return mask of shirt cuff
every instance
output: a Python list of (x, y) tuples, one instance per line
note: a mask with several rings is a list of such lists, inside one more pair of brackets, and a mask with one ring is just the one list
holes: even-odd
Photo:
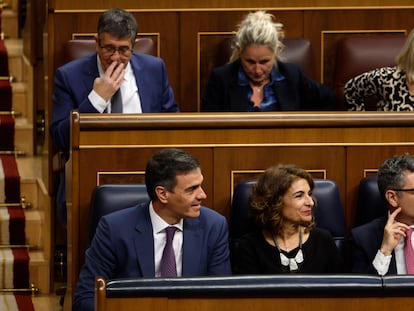
[(101, 113), (103, 113), (110, 103), (110, 100), (106, 101), (101, 97), (93, 90), (89, 93), (88, 98), (89, 100), (96, 110), (97, 110)]
[(373, 265), (374, 267), (377, 271), (380, 276), (383, 276), (388, 272), (390, 263), (391, 261), (392, 255), (387, 256), (383, 254), (379, 249), (373, 261)]

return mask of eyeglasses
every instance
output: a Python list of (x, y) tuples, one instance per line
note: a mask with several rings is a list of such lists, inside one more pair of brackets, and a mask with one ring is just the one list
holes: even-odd
[(409, 188), (411, 189), (389, 189), (395, 191), (407, 192), (411, 194), (414, 194), (414, 188)]
[(112, 45), (106, 45), (102, 46), (99, 47), (105, 51), (103, 52), (109, 55), (113, 55), (117, 50), (119, 54), (125, 56), (129, 56), (132, 50), (129, 46), (122, 46), (118, 47), (118, 48)]

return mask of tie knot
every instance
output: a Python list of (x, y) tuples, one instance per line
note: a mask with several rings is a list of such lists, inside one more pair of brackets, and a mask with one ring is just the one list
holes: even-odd
[(177, 228), (173, 226), (168, 226), (170, 227), (166, 227), (165, 230), (167, 238), (167, 240), (172, 240), (173, 237), (177, 229)]

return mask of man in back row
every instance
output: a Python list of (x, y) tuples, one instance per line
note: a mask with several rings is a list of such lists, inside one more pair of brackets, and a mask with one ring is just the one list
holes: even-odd
[[(70, 110), (77, 110), (81, 113), (109, 113), (113, 112), (124, 113), (178, 112), (179, 108), (175, 102), (164, 62), (159, 58), (143, 54), (137, 54), (133, 52), (138, 30), (137, 22), (132, 14), (124, 10), (115, 8), (105, 12), (100, 16), (97, 27), (96, 46), (97, 52), (70, 62), (57, 69), (55, 74), (53, 100), (53, 114), (50, 129), (53, 142), (58, 149), (63, 151), (67, 160), (69, 156)], [(62, 179), (59, 188), (57, 205), (58, 209), (57, 215), (60, 223), (66, 224), (65, 183)]]
[[(203, 177), (199, 163), (194, 157), (178, 149), (163, 149), (153, 155), (146, 164), (145, 181), (150, 201), (136, 206), (118, 211), (102, 217), (90, 247), (86, 252), (85, 263), (81, 270), (75, 294), (73, 310), (82, 311), (94, 311), (94, 284), (96, 275), (107, 279), (115, 278), (164, 277), (184, 276), (182, 277), (222, 275), (231, 275), (227, 223), (225, 217), (213, 210), (201, 205), (206, 196), (202, 186)], [(172, 228), (170, 244), (166, 241)], [(166, 257), (168, 248), (172, 254), (170, 258)]]

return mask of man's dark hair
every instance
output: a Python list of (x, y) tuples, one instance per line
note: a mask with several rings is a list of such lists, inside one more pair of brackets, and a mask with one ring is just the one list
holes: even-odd
[(404, 154), (400, 155), (396, 155), (384, 161), (381, 165), (378, 171), (378, 187), (382, 198), (385, 199), (385, 194), (387, 190), (392, 189), (401, 189), (404, 185), (404, 178), (403, 173), (406, 171), (410, 172), (414, 172), (414, 157), (409, 154)]
[(146, 167), (145, 180), (148, 194), (151, 200), (157, 199), (155, 188), (158, 186), (163, 186), (169, 191), (173, 191), (173, 190), (177, 183), (176, 176), (188, 173), (197, 169), (200, 168), (198, 160), (191, 155), (179, 149), (171, 148), (166, 148), (155, 153), (149, 160)]
[(138, 26), (136, 21), (134, 17), (131, 13), (119, 8), (114, 8), (104, 12), (100, 17), (98, 21), (97, 31), (99, 42), (102, 38), (101, 37), (103, 33), (108, 33), (117, 38), (124, 38), (129, 37), (133, 46), (135, 42), (136, 37), (138, 30)]

